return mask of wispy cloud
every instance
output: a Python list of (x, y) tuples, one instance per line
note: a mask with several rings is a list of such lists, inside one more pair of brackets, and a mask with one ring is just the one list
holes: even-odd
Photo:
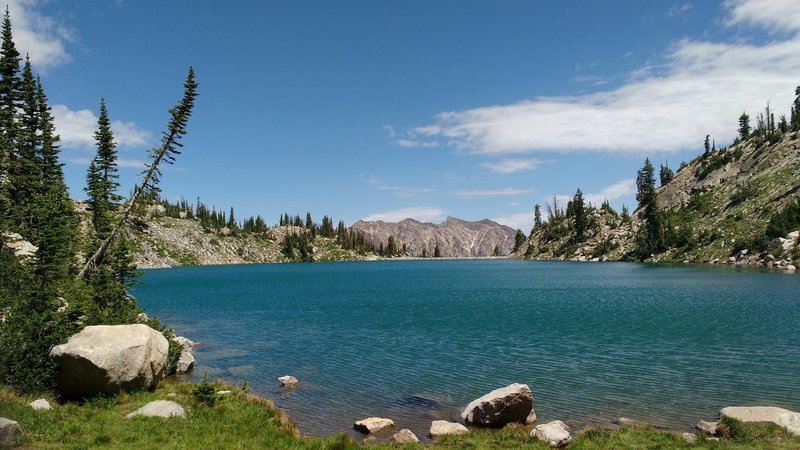
[(607, 187), (596, 193), (591, 193), (584, 196), (585, 201), (595, 206), (602, 204), (605, 200), (612, 201), (634, 194), (636, 191), (636, 186), (634, 178), (628, 178), (620, 181)]
[(438, 141), (420, 138), (431, 135), (429, 127), (422, 127), (412, 130), (404, 135), (399, 134), (392, 125), (384, 125), (383, 129), (396, 145), (407, 148), (432, 148), (437, 147), (440, 145)]
[[(129, 168), (133, 168), (142, 169), (146, 167), (146, 163), (142, 160), (130, 159), (117, 159), (117, 167)], [(66, 162), (75, 164), (88, 166), (92, 160), (89, 158), (74, 157), (76, 158), (65, 158)]]
[(509, 226), (509, 227), (522, 230), (526, 234), (531, 230), (533, 223), (533, 211), (528, 212), (517, 213), (506, 215), (491, 219), (497, 223)]
[(379, 190), (388, 191), (399, 197), (411, 197), (418, 194), (432, 192), (432, 190), (427, 188), (419, 188), (403, 186), (398, 186), (384, 183), (382, 179), (372, 176), (368, 177), (362, 176), (361, 180), (365, 183), (374, 187)]
[(505, 188), (501, 189), (477, 190), (457, 190), (450, 193), (450, 195), (462, 198), (480, 198), (506, 196), (513, 196), (535, 192), (533, 189), (526, 189)]
[(414, 207), (376, 213), (360, 219), (364, 221), (374, 221), (397, 222), (407, 218), (411, 218), (423, 222), (438, 222), (444, 219), (447, 212), (440, 208), (434, 207)]
[(800, 2), (793, 0), (736, 0), (726, 2), (728, 27), (741, 24), (794, 32), (790, 38), (759, 44), (738, 40), (734, 42), (710, 42), (685, 39), (672, 45), (661, 62), (640, 67), (631, 73), (627, 82), (618, 88), (577, 96), (542, 97), (506, 105), (499, 105), (439, 113), (435, 122), (415, 129), (414, 134), (426, 136), (427, 140), (447, 143), (463, 151), (484, 154), (507, 154), (533, 152), (566, 152), (587, 151), (632, 154), (678, 151), (701, 147), (703, 137), (709, 133), (722, 143), (735, 138), (738, 114), (744, 110), (757, 114), (769, 100), (775, 108), (788, 111), (800, 71), (800, 9)]
[(503, 159), (495, 162), (482, 163), (481, 166), (488, 169), (493, 172), (507, 174), (523, 171), (534, 170), (546, 161), (535, 159)]
[[(97, 122), (98, 118), (93, 112), (86, 109), (73, 111), (66, 106), (61, 104), (52, 106), (52, 111), (57, 132), (60, 136), (62, 146), (66, 148), (89, 148), (95, 145), (94, 133), (97, 129)], [(119, 146), (134, 147), (140, 147), (152, 143), (152, 132), (142, 129), (132, 122), (112, 121), (111, 125), (115, 141)]]
[(668, 9), (667, 14), (668, 17), (672, 17), (681, 16), (689, 12), (693, 7), (692, 2), (689, 2), (674, 6)]
[(73, 33), (69, 28), (52, 18), (43, 15), (36, 10), (41, 1), (34, 0), (7, 0), (13, 27), (12, 31), (15, 44), (21, 55), (30, 54), (31, 62), (38, 71), (70, 61), (70, 56), (65, 47), (66, 43), (73, 39)]

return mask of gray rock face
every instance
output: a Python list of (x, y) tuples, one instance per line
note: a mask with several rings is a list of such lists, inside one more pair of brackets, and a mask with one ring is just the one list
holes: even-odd
[(443, 257), (479, 257), (492, 256), (495, 246), (499, 247), (500, 255), (505, 256), (510, 254), (514, 246), (515, 229), (487, 220), (472, 222), (449, 217), (441, 224), (424, 223), (411, 219), (406, 219), (396, 223), (389, 223), (381, 221), (359, 221), (353, 224), (351, 228), (363, 232), (375, 243), (386, 243), (390, 235), (394, 236), (399, 248), (405, 243), (409, 256), (420, 256), (424, 249), (431, 258), (434, 254), (434, 250), (437, 244)]
[(391, 436), (391, 440), (398, 443), (402, 444), (411, 443), (418, 443), (419, 441), (415, 434), (408, 429), (402, 429), (397, 433)]
[(293, 376), (289, 375), (285, 375), (287, 376), (282, 376), (278, 378), (279, 383), (282, 388), (291, 389), (295, 388), (299, 384), (299, 380)]
[(471, 402), (462, 413), (461, 417), (466, 423), (486, 427), (501, 427), (511, 422), (526, 423), (528, 416), (532, 413), (533, 395), (529, 387), (524, 384), (515, 383), (506, 387), (495, 390)]
[(545, 424), (538, 425), (531, 431), (530, 436), (546, 443), (555, 448), (562, 447), (568, 444), (572, 440), (569, 427), (563, 422), (559, 420), (555, 420)]
[(715, 436), (718, 431), (718, 422), (710, 422), (701, 420), (696, 424), (695, 428), (699, 431), (709, 436)]
[(28, 404), (35, 410), (41, 410), (43, 410), (41, 411), (53, 409), (52, 408), (49, 402), (45, 399), (37, 399)]
[(100, 326), (90, 326), (70, 338), (66, 344), (55, 346), (49, 354), (60, 366), (56, 378), (56, 384), (59, 391), (65, 398), (80, 398), (100, 394), (115, 394), (123, 390), (153, 389), (163, 377), (168, 355), (168, 341), (162, 334), (143, 324)]
[(8, 447), (15, 446), (21, 437), (22, 435), (22, 430), (19, 424), (15, 421), (5, 418), (0, 417), (0, 447)]
[(182, 374), (190, 372), (193, 368), (195, 363), (195, 359), (191, 352), (186, 351), (182, 351), (178, 360), (176, 371), (177, 374)]
[(777, 407), (765, 406), (754, 406), (750, 407), (729, 407), (723, 408), (720, 412), (720, 417), (728, 417), (745, 422), (771, 422), (784, 427), (794, 434), (800, 436), (800, 413)]
[(393, 421), (389, 419), (374, 417), (363, 419), (355, 422), (354, 428), (360, 432), (367, 434), (376, 432), (394, 425)]
[(459, 423), (450, 422), (442, 420), (437, 420), (432, 422), (430, 430), (430, 434), (432, 438), (436, 438), (443, 435), (450, 434), (463, 434), (469, 431), (465, 426)]
[(164, 418), (173, 417), (178, 417), (185, 418), (185, 412), (182, 406), (176, 402), (165, 400), (158, 400), (148, 403), (125, 417), (129, 418), (138, 416), (151, 417), (160, 417)]

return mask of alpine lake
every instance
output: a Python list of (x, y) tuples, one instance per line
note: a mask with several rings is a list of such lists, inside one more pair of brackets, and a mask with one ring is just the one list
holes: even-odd
[[(203, 375), (240, 384), (246, 380), (253, 393), (272, 399), (305, 434), (326, 435), (352, 431), (353, 421), (372, 416), (393, 418), (396, 429), (407, 428), (424, 437), (433, 419), (457, 420), (464, 405), (494, 389), (516, 382), (529, 384), (534, 394), (534, 407), (540, 422), (559, 418), (576, 428), (592, 425), (606, 428), (617, 417), (628, 417), (672, 430), (689, 430), (699, 419), (714, 420), (721, 407), (737, 405), (772, 405), (800, 411), (800, 275), (733, 266), (612, 263), (541, 262), (491, 259), (487, 260), (428, 260), (189, 267), (144, 271), (142, 282), (132, 292), (148, 313), (195, 342), (197, 364), (190, 378), (198, 382)], [(291, 374), (301, 381), (295, 390), (281, 390), (276, 377)]]

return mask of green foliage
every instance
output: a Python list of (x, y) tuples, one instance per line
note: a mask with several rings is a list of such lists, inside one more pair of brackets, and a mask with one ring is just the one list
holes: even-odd
[(779, 237), (784, 237), (789, 233), (796, 230), (800, 230), (800, 198), (795, 198), (794, 201), (789, 202), (783, 209), (773, 214), (768, 224), (765, 232), (766, 236), (772, 239)]
[(183, 345), (176, 341), (172, 339), (168, 339), (169, 346), (168, 353), (168, 361), (165, 370), (165, 375), (173, 375), (176, 373), (179, 359), (182, 351), (183, 351)]
[(313, 242), (308, 233), (287, 233), (284, 237), (281, 250), (286, 258), (292, 261), (296, 261), (309, 262), (314, 260), (313, 253)]
[(672, 170), (666, 165), (661, 165), (659, 174), (660, 182), (660, 186), (664, 186), (670, 182), (674, 178), (674, 174)]
[(515, 243), (512, 252), (514, 252), (518, 251), (525, 242), (526, 241), (526, 237), (522, 230), (518, 229), (516, 230), (515, 239)]
[(618, 243), (614, 242), (612, 238), (609, 238), (599, 243), (595, 248), (591, 256), (593, 258), (600, 258), (608, 254), (620, 246)]
[(208, 380), (208, 373), (205, 372), (201, 383), (195, 386), (191, 392), (191, 396), (196, 403), (209, 407), (214, 407), (218, 399), (215, 388)]

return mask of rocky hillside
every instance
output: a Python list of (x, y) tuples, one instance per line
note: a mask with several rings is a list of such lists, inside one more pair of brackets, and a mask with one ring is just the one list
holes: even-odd
[(396, 223), (389, 223), (381, 221), (359, 221), (353, 224), (351, 228), (364, 232), (374, 243), (387, 242), (389, 236), (393, 236), (399, 247), (406, 246), (406, 253), (410, 256), (421, 256), (424, 250), (426, 255), (433, 256), (437, 245), (442, 257), (480, 257), (493, 256), (496, 246), (500, 256), (509, 255), (514, 247), (515, 230), (487, 219), (473, 222), (449, 217), (440, 224), (424, 223), (411, 219), (406, 219)]
[[(676, 237), (671, 247), (662, 253), (651, 255), (649, 261), (746, 264), (764, 265), (784, 268), (797, 265), (800, 255), (797, 224), (800, 220), (790, 208), (797, 204), (800, 187), (800, 140), (795, 133), (787, 133), (778, 139), (752, 138), (730, 148), (699, 157), (682, 167), (671, 181), (657, 190), (658, 205), (663, 209), (671, 231)], [(520, 258), (595, 260), (628, 258), (635, 245), (635, 237), (641, 224), (639, 211), (634, 212), (628, 221), (609, 208), (592, 208), (589, 213), (589, 229), (585, 241), (576, 244), (567, 224), (562, 231), (546, 226), (535, 231), (515, 255)], [(776, 215), (793, 216), (788, 218), (789, 227), (774, 227)], [(768, 230), (771, 219), (774, 225)]]

